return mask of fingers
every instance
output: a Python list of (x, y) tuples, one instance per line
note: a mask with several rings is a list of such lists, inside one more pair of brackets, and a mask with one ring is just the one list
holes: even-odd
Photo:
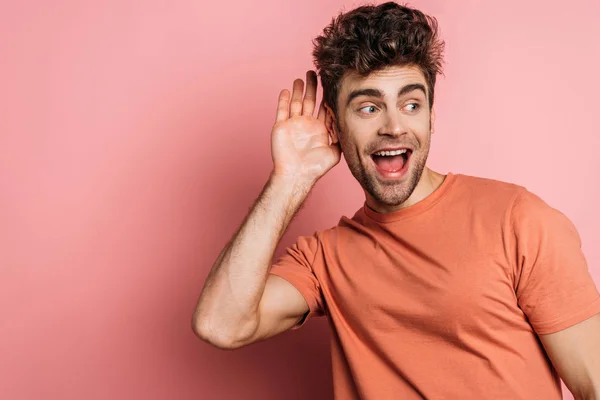
[(284, 121), (289, 118), (289, 107), (290, 95), (289, 90), (285, 89), (280, 92), (278, 100), (278, 105), (276, 115), (276, 123)]
[[(317, 75), (315, 71), (309, 70), (306, 74), (306, 93), (304, 93), (304, 81), (301, 79), (296, 79), (293, 84), (291, 99), (289, 91), (285, 90), (280, 93), (276, 119), (276, 123), (292, 117), (303, 115), (312, 117), (316, 103), (317, 85), (318, 87)], [(318, 117), (321, 121), (325, 121), (325, 111), (322, 104), (319, 109)]]
[(303, 104), (302, 109), (302, 114), (306, 116), (312, 116), (313, 114), (316, 102), (317, 82), (317, 76), (315, 72), (311, 70), (306, 72), (306, 92), (304, 96)]
[(302, 99), (304, 86), (304, 82), (300, 79), (296, 79), (293, 84), (293, 89), (291, 101), (290, 106), (290, 117), (299, 116), (302, 112)]
[(321, 101), (320, 106), (318, 112), (317, 119), (322, 122), (324, 123), (325, 122), (326, 110), (324, 106), (324, 101)]

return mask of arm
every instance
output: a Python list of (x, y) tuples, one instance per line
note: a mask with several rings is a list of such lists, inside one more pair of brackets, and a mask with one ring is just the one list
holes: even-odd
[(512, 223), (516, 249), (515, 288), (519, 305), (542, 342), (548, 356), (561, 377), (576, 399), (599, 399), (600, 375), (600, 296), (590, 273), (583, 251), (580, 237), (574, 224), (561, 212), (551, 207), (537, 196), (525, 190), (516, 197), (512, 211)]
[(288, 90), (280, 92), (276, 121), (272, 131), (272, 152), (274, 167), (269, 181), (240, 228), (218, 257), (207, 278), (192, 319), (192, 327), (198, 337), (220, 348), (237, 348), (274, 335), (294, 326), (308, 310), (307, 303), (295, 287), (283, 279), (268, 274), (275, 249), (292, 218), (302, 204), (315, 182), (341, 160), (337, 143), (329, 143), (328, 131), (325, 125), (325, 109), (320, 107), (317, 119), (313, 117), (316, 95), (316, 74), (310, 70), (307, 74), (307, 93), (302, 100), (304, 82), (295, 80), (291, 101)]
[(541, 341), (548, 355), (563, 381), (574, 396), (576, 400), (600, 400), (600, 313), (586, 320), (556, 333), (540, 335)]

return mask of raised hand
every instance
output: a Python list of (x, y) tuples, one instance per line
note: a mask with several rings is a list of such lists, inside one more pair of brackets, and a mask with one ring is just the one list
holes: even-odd
[(330, 143), (330, 136), (325, 124), (326, 110), (321, 102), (316, 119), (313, 115), (316, 103), (317, 77), (315, 71), (308, 71), (306, 75), (307, 87), (303, 98), (304, 82), (300, 79), (294, 80), (291, 98), (288, 89), (280, 92), (275, 124), (272, 130), (271, 141), (274, 166), (273, 175), (292, 179), (312, 185), (322, 176), (340, 161), (341, 153), (339, 143)]

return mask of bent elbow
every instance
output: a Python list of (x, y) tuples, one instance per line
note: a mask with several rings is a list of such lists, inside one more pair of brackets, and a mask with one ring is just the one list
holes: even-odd
[(197, 337), (203, 341), (221, 350), (231, 350), (243, 347), (244, 344), (237, 340), (231, 335), (227, 335), (218, 333), (207, 324), (194, 317), (192, 320), (192, 330)]

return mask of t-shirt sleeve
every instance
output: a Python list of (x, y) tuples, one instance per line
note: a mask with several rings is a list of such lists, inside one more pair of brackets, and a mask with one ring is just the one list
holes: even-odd
[(524, 189), (514, 200), (511, 216), (511, 221), (515, 237), (517, 257), (514, 270), (515, 287), (518, 303), (537, 334), (548, 334), (562, 330), (585, 320), (600, 312), (600, 295), (588, 269), (587, 263), (581, 248), (580, 236), (572, 222), (563, 214), (550, 206), (537, 196)]
[(321, 244), (318, 233), (311, 236), (302, 236), (298, 238), (296, 243), (286, 249), (286, 253), (277, 260), (272, 266), (270, 270), (271, 274), (276, 275), (290, 282), (302, 295), (308, 304), (309, 310), (298, 324), (294, 326), (291, 330), (295, 330), (301, 327), (310, 318), (314, 316), (321, 316), (325, 314), (324, 300), (322, 294), (320, 282), (314, 272), (316, 260), (320, 259), (317, 253), (321, 251)]

